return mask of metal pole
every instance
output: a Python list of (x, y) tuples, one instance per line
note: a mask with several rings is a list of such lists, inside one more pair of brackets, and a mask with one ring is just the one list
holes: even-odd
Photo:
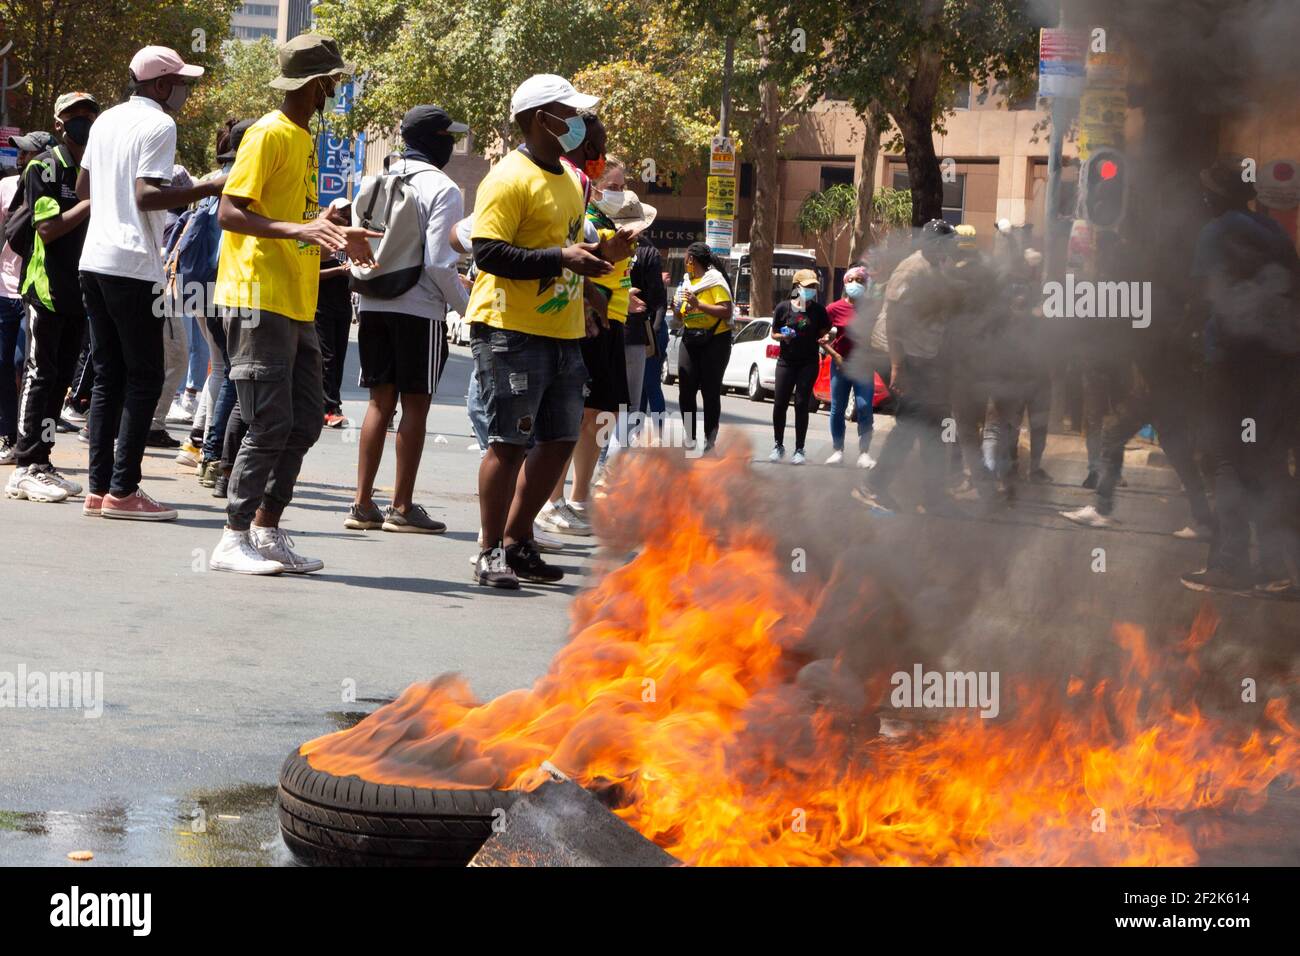
[(734, 36), (728, 35), (725, 40), (724, 69), (722, 83), (722, 96), (720, 116), (720, 134), (725, 137), (729, 135), (729, 127), (731, 108), (731, 81), (732, 77), (735, 41)]
[(22, 86), (27, 82), (29, 75), (25, 74), (11, 86), (8, 81), (8, 59), (7, 55), (12, 48), (12, 41), (5, 44), (4, 49), (0, 51), (0, 126), (9, 126), (9, 120), (7, 94), (10, 89), (16, 89)]

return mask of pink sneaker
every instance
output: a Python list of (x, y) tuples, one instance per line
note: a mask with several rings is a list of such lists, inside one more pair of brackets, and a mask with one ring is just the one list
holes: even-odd
[(132, 520), (158, 521), (173, 520), (179, 516), (177, 511), (160, 504), (140, 488), (131, 494), (121, 499), (109, 493), (102, 498), (101, 517)]
[(102, 508), (105, 496), (91, 492), (86, 494), (82, 512), (83, 516), (90, 517), (102, 517)]

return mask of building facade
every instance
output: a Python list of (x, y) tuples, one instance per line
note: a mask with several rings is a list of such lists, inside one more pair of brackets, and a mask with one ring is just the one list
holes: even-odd
[(277, 43), (282, 43), (310, 29), (311, 17), (311, 0), (260, 0), (260, 2), (244, 2), (232, 14), (232, 35), (238, 40), (251, 41), (266, 37)]

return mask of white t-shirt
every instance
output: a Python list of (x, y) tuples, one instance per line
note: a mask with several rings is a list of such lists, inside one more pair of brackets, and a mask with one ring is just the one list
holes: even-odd
[(91, 204), (88, 228), (80, 261), (80, 270), (157, 282), (164, 281), (163, 239), (167, 210), (141, 211), (135, 200), (135, 180), (145, 178), (170, 182), (175, 161), (176, 131), (175, 121), (153, 100), (133, 95), (125, 102), (106, 110), (93, 124), (81, 165), (89, 176)]
[[(0, 248), (0, 296), (11, 298), (19, 298), (21, 261), (6, 242)], [(0, 180), (0, 226), (4, 223), (7, 216), (7, 210), (14, 197), (21, 176), (11, 176)]]

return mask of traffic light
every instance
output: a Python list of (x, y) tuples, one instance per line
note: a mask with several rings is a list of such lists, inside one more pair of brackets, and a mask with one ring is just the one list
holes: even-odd
[(1127, 185), (1127, 165), (1125, 157), (1118, 150), (1103, 148), (1094, 151), (1089, 157), (1083, 172), (1085, 218), (1097, 228), (1115, 229), (1125, 214)]

